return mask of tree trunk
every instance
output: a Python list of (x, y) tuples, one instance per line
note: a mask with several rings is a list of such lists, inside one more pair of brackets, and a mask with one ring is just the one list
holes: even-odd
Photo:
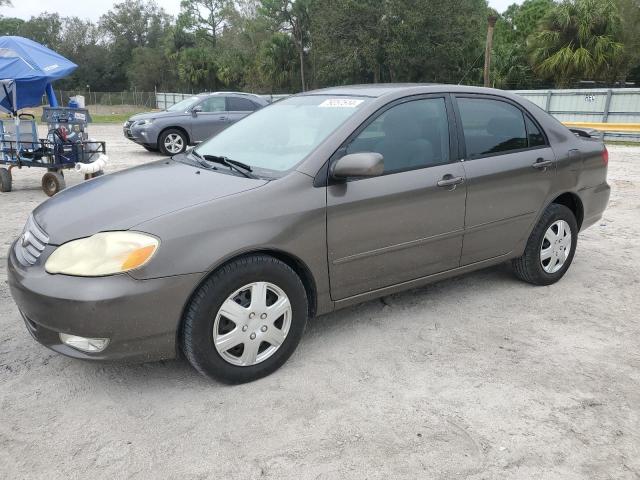
[(306, 91), (305, 73), (304, 68), (304, 50), (302, 45), (300, 41), (299, 44), (299, 50), (300, 70), (301, 80), (302, 92)]

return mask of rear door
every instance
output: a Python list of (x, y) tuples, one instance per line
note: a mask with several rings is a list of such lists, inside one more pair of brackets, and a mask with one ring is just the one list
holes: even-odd
[(248, 115), (259, 108), (257, 104), (246, 98), (231, 96), (227, 97), (227, 104), (228, 120), (229, 124), (234, 123)]
[(517, 104), (501, 97), (482, 95), (455, 95), (458, 123), (461, 127), (462, 148), (464, 152), (464, 168), (467, 181), (466, 226), (461, 264), (466, 265), (510, 253), (518, 242), (529, 234), (531, 226), (551, 189), (552, 177), (555, 173), (555, 156), (540, 126)]
[(330, 184), (327, 189), (327, 244), (332, 298), (337, 300), (451, 269), (459, 266), (464, 226), (465, 190), (463, 166), (457, 159), (456, 144), (452, 140), (454, 133), (450, 126), (453, 119), (452, 107), (448, 96), (442, 95), (400, 101), (388, 106), (356, 131), (334, 157), (333, 161), (345, 154), (360, 152), (375, 152), (383, 154), (385, 167), (383, 176)]
[(192, 117), (192, 142), (201, 142), (220, 132), (226, 127), (228, 120), (228, 115), (226, 109), (226, 104), (224, 96), (217, 95), (208, 97), (196, 106), (202, 109)]

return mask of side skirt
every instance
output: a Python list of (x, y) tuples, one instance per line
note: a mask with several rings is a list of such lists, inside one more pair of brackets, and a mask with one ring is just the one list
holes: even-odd
[(446, 271), (393, 285), (368, 292), (345, 298), (335, 302), (335, 310), (377, 298), (383, 296), (397, 293), (456, 276), (502, 263), (514, 257), (513, 252), (510, 253)]

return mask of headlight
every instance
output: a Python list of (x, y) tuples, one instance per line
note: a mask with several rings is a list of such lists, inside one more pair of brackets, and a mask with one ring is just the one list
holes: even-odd
[(154, 121), (151, 119), (146, 119), (144, 120), (140, 120), (135, 122), (135, 125), (138, 126), (144, 126), (149, 125)]
[(53, 252), (45, 264), (45, 269), (48, 273), (90, 277), (110, 275), (129, 271), (145, 265), (153, 256), (159, 245), (159, 241), (154, 237), (146, 234), (134, 232), (102, 232), (87, 238), (72, 241), (62, 245)]

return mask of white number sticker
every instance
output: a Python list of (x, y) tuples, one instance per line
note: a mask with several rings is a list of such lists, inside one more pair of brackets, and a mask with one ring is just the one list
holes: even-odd
[(344, 98), (338, 98), (336, 99), (328, 99), (322, 102), (318, 107), (327, 108), (354, 108), (361, 104), (363, 100)]

